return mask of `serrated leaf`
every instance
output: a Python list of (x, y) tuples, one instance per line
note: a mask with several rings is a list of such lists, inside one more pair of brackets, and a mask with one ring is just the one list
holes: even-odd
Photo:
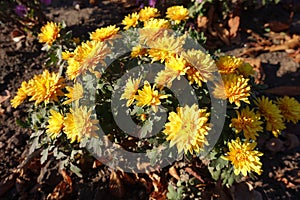
[(39, 142), (39, 137), (37, 137), (33, 138), (33, 140), (31, 141), (31, 145), (29, 150), (29, 154), (33, 153), (34, 151), (40, 147)]
[(48, 156), (48, 150), (50, 149), (47, 148), (45, 149), (41, 152), (42, 157), (41, 158), (41, 164), (43, 165), (46, 160), (47, 162)]
[(82, 174), (80, 173), (81, 171), (81, 169), (74, 165), (75, 164), (70, 163), (70, 170), (78, 176), (78, 177), (82, 178)]
[(143, 138), (149, 133), (152, 131), (153, 123), (153, 121), (149, 120), (147, 120), (142, 127), (140, 135), (141, 138)]

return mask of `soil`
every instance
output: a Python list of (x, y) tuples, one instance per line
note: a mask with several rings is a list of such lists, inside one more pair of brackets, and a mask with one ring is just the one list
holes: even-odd
[[(8, 100), (1, 103), (0, 118), (0, 199), (59, 199), (64, 192), (65, 199), (147, 199), (151, 196), (156, 200), (160, 197), (153, 194), (153, 188), (148, 188), (143, 181), (132, 182), (128, 181), (124, 183), (118, 188), (114, 190), (109, 181), (112, 173), (107, 167), (101, 166), (87, 170), (85, 178), (72, 177), (73, 187), (63, 186), (57, 187), (58, 184), (62, 184), (62, 176), (50, 166), (40, 166), (38, 159), (34, 159), (26, 171), (18, 172), (18, 167), (27, 156), (28, 142), (31, 132), (30, 130), (17, 125), (19, 120), (26, 120), (26, 105), (22, 105), (16, 109), (12, 108)], [(266, 150), (262, 158), (263, 166), (263, 174), (254, 181), (250, 182), (262, 199), (298, 199), (300, 195), (300, 144), (290, 143), (291, 137), (295, 141), (300, 140), (300, 124), (296, 125), (289, 125), (287, 130), (275, 141), (267, 137), (260, 141), (260, 146)], [(45, 69), (44, 63), (46, 54), (41, 49), (42, 45), (33, 37), (29, 36), (21, 42), (17, 43), (12, 40), (11, 35), (12, 31), (17, 29), (12, 23), (0, 23), (0, 91), (2, 96), (6, 94), (6, 89), (13, 97), (23, 80), (28, 80)], [(113, 24), (119, 25), (123, 17), (137, 8), (129, 4), (116, 0), (111, 1), (102, 1), (96, 6), (81, 5), (81, 9), (76, 9), (72, 1), (63, 1), (64, 4), (54, 0), (52, 6), (48, 6), (45, 11), (48, 17), (56, 21), (64, 20), (74, 36), (81, 36), (101, 26)], [(300, 66), (285, 51), (261, 52), (253, 56), (243, 56), (262, 60), (259, 70), (260, 81), (269, 87), (288, 86), (295, 86), (300, 87)], [(238, 44), (222, 47), (221, 50), (227, 54), (238, 55), (253, 42), (245, 30), (251, 29), (265, 38), (263, 25), (270, 20), (277, 19), (289, 14), (288, 10), (282, 4), (272, 7), (264, 7), (253, 12), (246, 12), (241, 19), (241, 39)], [(222, 188), (213, 182), (207, 171), (200, 172), (207, 184), (203, 191), (205, 199), (232, 199), (232, 190), (241, 188), (236, 185), (229, 190)], [(300, 16), (296, 12), (292, 23), (287, 34), (299, 33)], [(159, 173), (162, 181), (167, 182), (171, 180), (166, 169)], [(242, 193), (235, 192), (235, 199), (245, 198)], [(141, 175), (146, 182), (152, 181), (145, 175)], [(125, 179), (130, 180), (135, 178), (131, 175)], [(274, 145), (279, 148), (274, 152)], [(65, 188), (63, 193), (59, 188)]]

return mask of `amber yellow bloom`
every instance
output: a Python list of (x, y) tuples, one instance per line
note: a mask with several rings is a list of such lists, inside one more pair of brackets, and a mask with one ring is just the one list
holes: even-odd
[(88, 69), (89, 71), (94, 72), (96, 66), (100, 64), (105, 65), (104, 59), (111, 51), (109, 47), (104, 42), (98, 41), (92, 40), (94, 41), (88, 41), (83, 43), (79, 46), (77, 46), (73, 53), (74, 54), (67, 53), (71, 55), (68, 60), (68, 65), (66, 73), (67, 73), (69, 80), (73, 80), (78, 76), (85, 73)]
[(149, 20), (144, 22), (144, 26), (143, 29), (168, 29), (170, 26), (170, 22), (168, 20), (162, 19), (157, 19), (151, 18), (153, 19), (149, 19)]
[(246, 78), (250, 76), (254, 76), (255, 74), (255, 72), (252, 66), (248, 63), (244, 63), (239, 67), (238, 68), (238, 72)]
[(76, 61), (74, 58), (70, 58), (69, 60), (68, 58), (68, 64), (66, 72), (67, 76), (69, 80), (73, 80), (78, 76), (81, 74), (80, 66), (80, 62)]
[(149, 57), (153, 58), (152, 59), (152, 62), (159, 61), (163, 62), (166, 61), (172, 57), (175, 57), (176, 54), (179, 55), (185, 42), (185, 37), (183, 36), (181, 37), (169, 36), (167, 31), (165, 31), (163, 36), (158, 38), (154, 41), (153, 41), (149, 47), (150, 48), (148, 51)]
[(241, 58), (237, 58), (233, 56), (221, 56), (216, 62), (216, 64), (218, 68), (220, 73), (225, 74), (233, 73), (235, 72), (237, 68), (242, 67), (240, 66), (244, 63), (242, 59)]
[(185, 59), (184, 58), (177, 55), (174, 56), (176, 57), (169, 57), (171, 58), (167, 60), (165, 64), (167, 69), (168, 68), (171, 69), (177, 72), (179, 76), (180, 75), (184, 75), (186, 70), (187, 70), (186, 66), (187, 64)]
[(162, 132), (167, 135), (167, 140), (170, 141), (170, 146), (176, 145), (179, 154), (183, 151), (186, 153), (189, 151), (191, 153), (195, 152), (198, 153), (203, 150), (204, 146), (208, 144), (206, 137), (210, 128), (208, 121), (209, 113), (206, 112), (206, 109), (199, 109), (197, 104), (195, 104), (190, 107), (187, 105), (183, 107), (178, 107), (176, 112), (171, 112), (168, 117), (169, 122), (165, 123), (165, 128)]
[(130, 77), (127, 82), (125, 86), (125, 88), (124, 92), (121, 97), (121, 99), (126, 99), (128, 100), (126, 104), (127, 108), (128, 107), (133, 103), (135, 99), (135, 95), (138, 90), (141, 79), (142, 78), (134, 79), (133, 79)]
[(166, 13), (166, 17), (176, 22), (175, 23), (175, 24), (179, 24), (181, 21), (186, 20), (189, 18), (189, 14), (188, 9), (183, 7), (184, 6), (173, 6), (168, 8)]
[(292, 97), (285, 96), (281, 98), (277, 98), (276, 104), (277, 104), (283, 116), (285, 121), (290, 122), (290, 121), (294, 123), (295, 125), (300, 119), (300, 104), (296, 99)]
[(122, 24), (125, 25), (124, 29), (127, 30), (131, 27), (136, 27), (138, 25), (139, 15), (139, 14), (135, 12), (135, 13), (130, 14), (127, 16), (122, 20)]
[(57, 102), (59, 96), (63, 96), (64, 94), (62, 90), (63, 87), (64, 89), (65, 84), (63, 83), (64, 79), (57, 74), (53, 72), (54, 73), (50, 73), (47, 69), (42, 74), (38, 75), (35, 75), (34, 78), (29, 81), (28, 84), (27, 92), (28, 96), (32, 97), (28, 100), (31, 101), (35, 101), (35, 105), (37, 105), (42, 102), (46, 104), (50, 102), (50, 101), (54, 101)]
[(142, 90), (138, 90), (138, 95), (135, 96), (136, 101), (137, 99), (137, 104), (135, 105), (142, 107), (147, 106), (151, 106), (153, 111), (156, 112), (157, 112), (158, 108), (157, 106), (161, 104), (160, 98), (161, 99), (168, 98), (168, 96), (167, 95), (163, 95), (158, 93), (158, 90), (155, 90), (155, 84), (151, 89), (151, 86), (149, 82), (147, 81), (145, 81)]
[(164, 34), (165, 30), (169, 28), (170, 27), (170, 23), (168, 20), (162, 19), (157, 19), (153, 18), (146, 21), (144, 22), (144, 26), (143, 28), (139, 30), (139, 39), (141, 44), (145, 44), (149, 46), (151, 45), (151, 43), (155, 42), (157, 38), (162, 37)]
[(60, 33), (60, 28), (56, 23), (52, 22), (46, 22), (48, 23), (41, 28), (41, 33), (38, 34), (39, 42), (41, 43), (45, 43), (51, 46), (54, 41), (60, 36), (59, 31)]
[(76, 83), (75, 82), (74, 87), (71, 87), (67, 86), (66, 89), (68, 92), (68, 93), (64, 95), (69, 98), (69, 99), (62, 103), (65, 105), (70, 103), (74, 101), (76, 101), (83, 97), (83, 88), (81, 84), (80, 83)]
[(138, 46), (133, 47), (131, 53), (131, 57), (134, 58), (136, 57), (145, 55), (147, 51), (148, 50), (144, 48), (140, 45), (136, 45)]
[(277, 105), (274, 104), (268, 97), (262, 96), (261, 98), (257, 98), (254, 102), (258, 108), (259, 113), (265, 118), (266, 122), (266, 130), (268, 131), (272, 131), (273, 135), (277, 138), (279, 133), (286, 128), (284, 123), (283, 122), (283, 117), (280, 110)]
[(247, 140), (251, 139), (256, 140), (256, 136), (258, 136), (258, 132), (262, 132), (263, 131), (263, 127), (262, 126), (263, 122), (261, 121), (260, 120), (260, 115), (255, 113), (253, 108), (251, 111), (250, 108), (247, 106), (246, 108), (241, 110), (240, 112), (238, 111), (236, 111), (237, 115), (237, 118), (232, 118), (231, 121), (230, 127), (236, 128), (235, 129), (236, 133), (243, 131), (244, 135)]
[(155, 84), (159, 86), (159, 87), (163, 87), (165, 86), (169, 88), (171, 88), (173, 80), (179, 76), (178, 72), (173, 70), (169, 68), (167, 68), (157, 73), (157, 76), (155, 78)]
[(213, 93), (214, 97), (222, 99), (224, 99), (228, 98), (228, 99), (230, 103), (235, 103), (239, 108), (240, 106), (240, 101), (244, 101), (244, 102), (249, 104), (248, 96), (250, 96), (250, 87), (248, 84), (249, 79), (243, 78), (242, 76), (234, 74), (225, 74), (227, 75), (222, 75), (223, 83), (224, 84), (218, 83), (216, 83), (216, 87), (214, 89)]
[(20, 88), (19, 88), (15, 97), (11, 100), (11, 104), (13, 108), (17, 108), (28, 96), (27, 95), (28, 83), (24, 81), (23, 81)]
[(91, 115), (92, 111), (90, 108), (88, 111), (87, 107), (80, 107), (76, 106), (75, 108), (70, 110), (70, 113), (67, 113), (67, 114), (64, 121), (64, 126), (63, 130), (70, 141), (71, 143), (76, 142), (74, 141), (80, 142), (82, 138), (87, 137), (97, 137), (97, 136), (96, 132), (99, 128), (95, 125), (98, 124), (98, 120), (94, 119), (91, 119)]
[(144, 8), (140, 10), (139, 15), (139, 20), (143, 22), (155, 17), (159, 16), (159, 12), (157, 8), (149, 7), (144, 7)]
[(188, 69), (186, 73), (189, 80), (191, 84), (195, 82), (197, 84), (201, 87), (202, 86), (202, 82), (206, 82), (213, 79), (213, 73), (217, 71), (217, 68), (214, 63), (213, 59), (211, 59), (210, 55), (200, 50), (199, 50), (191, 49), (193, 50), (189, 50), (186, 52), (182, 52), (181, 56), (186, 60), (187, 60), (189, 68)]
[(61, 131), (63, 129), (64, 123), (64, 118), (62, 114), (52, 109), (50, 111), (51, 116), (49, 117), (48, 124), (46, 128), (46, 133), (52, 138), (50, 139), (55, 139)]
[(257, 144), (258, 143), (254, 142), (251, 143), (247, 141), (243, 143), (240, 140), (240, 138), (236, 138), (238, 139), (230, 141), (228, 144), (229, 151), (226, 156), (222, 157), (222, 158), (230, 161), (234, 168), (234, 171), (235, 175), (239, 175), (241, 172), (243, 176), (247, 176), (247, 173), (252, 172), (252, 171), (260, 175), (262, 171), (261, 166), (262, 168), (262, 164), (259, 157), (263, 155), (264, 154), (256, 150), (254, 150)]
[(91, 40), (102, 41), (109, 39), (112, 39), (116, 37), (114, 37), (118, 32), (120, 28), (116, 28), (116, 26), (114, 25), (110, 25), (110, 26), (102, 28), (99, 28), (94, 31), (95, 32), (90, 33), (90, 38)]
[(62, 59), (66, 60), (70, 60), (69, 59), (74, 57), (75, 54), (73, 52), (65, 51), (66, 52), (62, 52)]

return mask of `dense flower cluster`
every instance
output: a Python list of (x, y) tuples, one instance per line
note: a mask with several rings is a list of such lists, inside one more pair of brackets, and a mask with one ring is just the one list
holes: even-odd
[[(176, 147), (178, 153), (200, 155), (210, 143), (209, 136), (214, 133), (211, 119), (218, 114), (218, 109), (210, 105), (213, 100), (227, 103), (226, 124), (222, 133), (222, 140), (215, 147), (219, 157), (224, 159), (233, 170), (235, 176), (247, 176), (253, 172), (258, 174), (262, 173), (260, 158), (263, 154), (257, 150), (257, 139), (261, 134), (272, 133), (276, 138), (286, 127), (285, 122), (297, 123), (300, 119), (300, 104), (295, 98), (284, 97), (273, 100), (265, 96), (259, 96), (257, 92), (252, 91), (254, 83), (253, 78), (255, 74), (252, 66), (241, 59), (233, 56), (220, 56), (213, 59), (211, 55), (198, 48), (187, 48), (189, 33), (179, 34), (178, 27), (184, 27), (186, 22), (189, 18), (189, 10), (181, 6), (173, 6), (168, 8), (164, 19), (157, 8), (146, 7), (125, 17), (122, 22), (125, 33), (120, 33), (120, 28), (115, 25), (99, 28), (89, 34), (89, 39), (81, 42), (71, 48), (63, 49), (56, 40), (63, 40), (63, 35), (60, 36), (61, 26), (49, 21), (42, 29), (38, 36), (41, 43), (45, 43), (53, 49), (57, 44), (62, 50), (59, 61), (60, 67), (59, 73), (45, 71), (41, 74), (34, 76), (30, 81), (23, 81), (16, 95), (11, 101), (12, 106), (16, 108), (27, 99), (34, 102), (35, 110), (43, 106), (44, 119), (38, 125), (45, 123), (38, 128), (44, 128), (48, 141), (53, 141), (52, 145), (56, 145), (58, 140), (67, 141), (71, 147), (86, 147), (86, 138), (97, 138), (98, 124), (102, 121), (110, 126), (114, 126), (105, 114), (103, 118), (94, 116), (93, 112), (94, 106), (88, 107), (80, 103), (90, 101), (87, 93), (88, 89), (95, 88), (96, 94), (95, 104), (102, 105), (112, 101), (108, 97), (119, 94), (121, 104), (126, 110), (126, 114), (140, 126), (145, 125), (150, 126), (156, 123), (154, 115), (162, 112), (166, 112), (166, 120), (156, 142), (163, 141), (171, 147)], [(187, 79), (186, 84), (194, 90), (190, 92), (201, 95), (194, 100), (199, 103), (183, 104), (179, 101), (174, 100), (177, 96), (170, 92), (171, 88), (183, 79)], [(117, 80), (124, 74), (130, 71), (136, 63), (140, 64), (144, 67), (137, 73), (126, 79), (121, 86)], [(154, 64), (164, 66), (158, 71), (146, 70), (145, 64)], [(119, 131), (117, 127), (113, 127), (110, 136)], [(122, 50), (122, 45), (127, 47), (126, 51)], [(178, 93), (182, 92), (186, 88), (180, 88)], [(112, 66), (120, 68), (108, 70)], [(142, 130), (132, 130), (142, 134)], [(144, 129), (152, 130), (153, 126)], [(90, 84), (96, 80), (96, 85)]]

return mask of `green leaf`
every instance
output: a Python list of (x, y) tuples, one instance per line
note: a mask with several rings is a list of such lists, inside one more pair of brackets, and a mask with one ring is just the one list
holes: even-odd
[(70, 170), (74, 173), (79, 177), (82, 178), (82, 174), (80, 173), (81, 171), (81, 169), (74, 165), (70, 162), (69, 165), (70, 163)]
[(47, 148), (45, 148), (41, 153), (42, 157), (41, 158), (41, 164), (44, 164), (45, 160), (46, 162), (48, 158), (48, 153), (49, 149)]
[(149, 133), (152, 131), (153, 123), (153, 121), (149, 120), (147, 120), (143, 125), (141, 130), (141, 134), (140, 137), (143, 138)]

